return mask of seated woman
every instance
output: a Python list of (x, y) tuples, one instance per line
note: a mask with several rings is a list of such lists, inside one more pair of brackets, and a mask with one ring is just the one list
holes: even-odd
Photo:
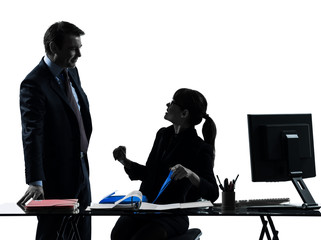
[[(214, 145), (216, 134), (216, 125), (206, 112), (207, 108), (207, 102), (204, 96), (198, 91), (184, 88), (176, 91), (173, 97), (173, 101), (167, 104), (167, 111), (164, 118), (173, 124), (166, 128), (161, 128), (158, 132), (152, 149), (145, 166), (138, 164), (126, 158), (126, 148), (122, 146), (115, 149), (113, 153), (115, 159), (122, 163), (126, 172), (131, 180), (142, 180), (140, 190), (147, 198), (149, 202), (153, 202), (167, 177), (171, 169), (173, 172), (171, 182), (159, 197), (155, 203), (160, 204), (165, 204), (183, 202), (196, 201), (201, 198), (214, 202), (219, 197), (218, 187), (215, 179), (213, 170), (214, 164), (214, 154), (215, 150)], [(121, 216), (118, 220), (113, 229), (111, 235), (111, 240), (121, 240), (166, 239), (180, 235), (184, 233), (188, 230), (189, 224), (188, 216), (182, 215), (172, 215), (168, 216), (160, 215), (136, 215), (134, 216)], [(201, 123), (203, 117), (205, 120), (202, 130), (204, 141), (198, 136), (194, 125)]]

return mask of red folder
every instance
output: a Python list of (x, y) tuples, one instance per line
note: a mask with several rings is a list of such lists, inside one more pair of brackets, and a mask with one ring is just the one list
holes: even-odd
[(71, 210), (73, 211), (79, 207), (78, 199), (46, 199), (44, 200), (33, 200), (28, 203), (25, 207), (26, 211), (34, 211), (53, 210)]

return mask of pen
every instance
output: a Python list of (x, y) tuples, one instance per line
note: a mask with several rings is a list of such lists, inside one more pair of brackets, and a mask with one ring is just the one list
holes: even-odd
[(234, 186), (239, 176), (239, 173), (234, 181), (233, 179)]
[(220, 189), (223, 191), (224, 191), (224, 188), (218, 176), (219, 175), (216, 175), (218, 180)]
[(229, 189), (229, 185), (228, 187), (229, 183), (228, 185), (228, 180), (229, 179), (225, 178), (224, 183), (224, 187), (225, 191), (228, 191)]
[(232, 193), (234, 189), (234, 181), (231, 181), (229, 185), (229, 189)]

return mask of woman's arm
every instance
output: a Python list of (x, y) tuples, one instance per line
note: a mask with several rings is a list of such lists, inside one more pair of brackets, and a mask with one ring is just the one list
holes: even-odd
[(181, 179), (186, 178), (190, 181), (193, 186), (193, 191), (191, 191), (190, 196), (193, 198), (197, 198), (201, 197), (209, 200), (214, 201), (218, 198), (219, 194), (218, 188), (214, 174), (213, 169), (213, 153), (212, 148), (202, 147), (194, 160), (195, 162), (187, 168), (188, 167), (178, 164), (171, 168), (173, 172), (172, 179), (177, 180)]
[(147, 170), (146, 171), (146, 166), (141, 165), (128, 159), (126, 156), (126, 147), (124, 146), (120, 146), (114, 150), (113, 153), (114, 158), (121, 163), (124, 167), (125, 171), (128, 175), (131, 180), (144, 180)]
[(126, 153), (126, 147), (124, 146), (119, 146), (118, 148), (114, 149), (113, 153), (114, 159), (119, 161), (120, 163), (124, 165), (124, 167), (130, 169), (132, 165), (132, 161), (128, 159), (127, 160)]

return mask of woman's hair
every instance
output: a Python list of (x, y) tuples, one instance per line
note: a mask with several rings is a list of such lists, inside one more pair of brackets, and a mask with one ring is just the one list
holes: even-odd
[(215, 123), (210, 116), (206, 113), (207, 109), (207, 101), (205, 97), (199, 92), (195, 90), (185, 88), (181, 88), (174, 93), (173, 99), (177, 105), (184, 109), (189, 110), (190, 116), (190, 122), (193, 126), (197, 125), (201, 122), (204, 117), (205, 121), (202, 128), (202, 132), (204, 141), (208, 143), (212, 146), (215, 152), (215, 144), (216, 132), (217, 132)]

